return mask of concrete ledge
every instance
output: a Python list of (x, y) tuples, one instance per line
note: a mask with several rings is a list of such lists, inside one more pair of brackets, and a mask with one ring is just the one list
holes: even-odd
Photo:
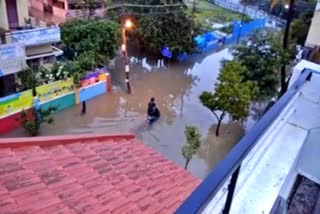
[(286, 199), (285, 201), (282, 197), (278, 197), (276, 200), (276, 201), (270, 212), (270, 214), (287, 214), (287, 206)]

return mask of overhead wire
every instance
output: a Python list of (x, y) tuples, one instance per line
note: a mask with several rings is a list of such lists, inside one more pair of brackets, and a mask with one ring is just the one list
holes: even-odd
[(111, 9), (119, 7), (132, 7), (149, 8), (159, 8), (172, 7), (176, 7), (187, 6), (184, 4), (179, 3), (177, 4), (171, 4), (157, 5), (153, 5), (137, 4), (118, 4), (111, 6), (107, 6), (106, 9)]
[[(130, 15), (147, 16), (154, 15), (171, 14), (182, 13), (185, 11), (180, 11), (181, 7), (188, 7), (184, 4), (180, 3), (172, 4), (156, 5), (136, 4), (131, 4), (121, 3), (123, 4), (119, 4), (108, 6), (105, 10), (106, 13), (109, 10), (118, 9), (119, 7), (120, 11), (116, 11), (119, 13), (116, 15), (120, 16), (124, 14)], [(129, 10), (134, 8), (145, 9), (149, 9), (152, 11), (144, 12), (140, 12)], [(174, 8), (177, 7), (177, 10), (163, 11), (154, 11), (154, 9), (161, 9), (170, 8)]]

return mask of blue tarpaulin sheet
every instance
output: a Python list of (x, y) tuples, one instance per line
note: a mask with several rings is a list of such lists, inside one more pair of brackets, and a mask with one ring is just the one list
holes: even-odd
[(185, 53), (179, 53), (178, 56), (177, 56), (179, 61), (181, 62), (185, 60), (186, 60), (187, 56), (187, 53), (183, 52)]
[(164, 47), (161, 49), (161, 53), (163, 56), (168, 58), (172, 58), (172, 53), (169, 48), (165, 46), (166, 47)]
[(209, 33), (205, 33), (203, 36), (207, 42), (210, 42), (218, 39), (213, 32), (207, 32)]
[[(215, 50), (220, 47), (221, 44), (231, 44), (235, 42), (242, 37), (247, 36), (256, 30), (265, 27), (266, 19), (259, 19), (244, 23), (237, 20), (233, 22), (233, 29), (232, 34), (226, 35), (213, 32), (208, 32), (204, 34), (194, 37), (194, 39), (196, 46), (198, 52), (202, 53)], [(168, 58), (172, 58), (173, 54), (167, 46), (164, 46), (161, 50), (162, 55)], [(180, 62), (185, 60), (192, 55), (182, 52), (177, 55), (177, 57)]]
[(198, 36), (194, 38), (194, 39), (198, 48), (199, 46), (200, 48), (205, 46), (206, 44), (206, 43), (205, 39), (201, 36)]

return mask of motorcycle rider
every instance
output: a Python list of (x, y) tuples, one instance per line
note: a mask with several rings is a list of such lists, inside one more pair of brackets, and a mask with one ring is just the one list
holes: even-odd
[(155, 98), (152, 97), (149, 102), (148, 104), (148, 108), (147, 112), (148, 116), (148, 121), (149, 123), (152, 122), (160, 117), (160, 112), (158, 108), (156, 107)]

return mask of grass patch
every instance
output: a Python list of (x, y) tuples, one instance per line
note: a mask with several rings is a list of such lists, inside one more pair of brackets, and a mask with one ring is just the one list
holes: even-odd
[(223, 32), (227, 34), (231, 34), (233, 29), (233, 26), (231, 25), (229, 26), (224, 27), (218, 30), (222, 32)]
[[(227, 10), (216, 5), (205, 0), (196, 0), (196, 15), (197, 21), (201, 23), (206, 25), (209, 20), (209, 22), (222, 23), (229, 22), (236, 19), (240, 21), (242, 14), (228, 10)], [(191, 2), (189, 3), (188, 4), (189, 10), (191, 13), (192, 9), (192, 2)]]

